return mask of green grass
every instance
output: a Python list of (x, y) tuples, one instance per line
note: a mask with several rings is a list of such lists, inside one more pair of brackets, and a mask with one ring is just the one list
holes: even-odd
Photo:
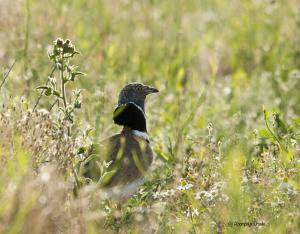
[[(296, 233), (300, 228), (300, 183), (300, 92), (300, 9), (297, 0), (262, 1), (180, 0), (165, 1), (149, 0), (140, 1), (122, 0), (109, 1), (55, 0), (48, 1), (26, 0), (9, 1), (2, 0), (0, 4), (0, 63), (3, 74), (0, 83), (0, 233), (91, 233), (110, 232), (153, 233)], [(157, 167), (148, 177), (140, 192), (120, 207), (112, 201), (102, 200), (99, 188), (92, 184), (79, 186), (80, 178), (74, 175), (82, 159), (78, 151), (81, 147), (96, 143), (121, 129), (113, 124), (112, 116), (120, 90), (126, 83), (137, 81), (157, 87), (161, 92), (148, 98), (146, 106), (149, 133)], [(45, 84), (52, 69), (52, 64), (47, 57), (49, 47), (57, 37), (71, 40), (81, 54), (72, 61), (87, 75), (78, 77), (75, 83), (68, 84), (66, 102), (71, 103), (71, 89), (82, 88), (82, 109), (75, 110), (72, 134), (65, 134), (63, 123), (58, 124), (61, 114), (55, 105), (48, 114), (54, 99), (43, 96), (35, 112), (31, 111), (40, 95), (37, 87)], [(294, 190), (284, 190), (284, 177)], [(261, 226), (250, 226), (256, 223), (265, 223)]]

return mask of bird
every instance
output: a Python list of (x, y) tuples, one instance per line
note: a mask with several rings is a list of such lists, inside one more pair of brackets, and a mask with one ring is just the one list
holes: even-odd
[(85, 166), (84, 178), (85, 177), (99, 183), (103, 190), (104, 197), (118, 199), (126, 199), (133, 195), (144, 182), (144, 177), (152, 163), (153, 159), (153, 152), (151, 148), (147, 128), (145, 112), (145, 103), (146, 97), (150, 94), (160, 92), (156, 88), (139, 83), (129, 83), (120, 92), (118, 100), (118, 104), (113, 113), (113, 120), (115, 124), (123, 126), (122, 131), (102, 141), (94, 147), (93, 152), (89, 157)]

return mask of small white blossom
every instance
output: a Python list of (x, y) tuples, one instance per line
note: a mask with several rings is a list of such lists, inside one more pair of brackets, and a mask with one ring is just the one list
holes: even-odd
[(289, 183), (288, 178), (289, 177), (284, 177), (283, 181), (280, 185), (279, 188), (285, 193), (289, 195), (292, 195), (296, 193), (296, 192), (291, 184)]
[(50, 179), (50, 173), (46, 172), (43, 172), (40, 176), (41, 180), (44, 182), (48, 182)]
[(247, 183), (249, 181), (247, 177), (245, 176), (244, 175), (242, 182), (243, 183)]
[(104, 209), (107, 213), (111, 212), (111, 209), (107, 204), (104, 208)]
[(153, 192), (153, 198), (155, 199), (159, 198), (160, 194), (159, 192), (155, 192), (154, 194)]
[(169, 196), (171, 196), (175, 195), (176, 191), (175, 189), (171, 189), (166, 191), (168, 195)]
[(281, 182), (280, 188), (283, 192), (289, 195), (291, 195), (295, 193), (293, 186), (288, 182), (283, 182), (282, 184)]
[(293, 139), (291, 139), (291, 143), (294, 147), (297, 143), (297, 140)]
[(229, 87), (225, 87), (224, 86), (223, 91), (225, 95), (229, 95), (231, 92), (231, 88)]
[(202, 199), (207, 201), (208, 202), (212, 201), (214, 197), (212, 194), (206, 191), (201, 191), (195, 194), (195, 199), (199, 200)]
[(222, 194), (221, 197), (222, 200), (226, 202), (229, 201), (229, 197), (225, 194)]
[(200, 213), (199, 212), (197, 208), (193, 208), (192, 212), (192, 216), (199, 216)]
[(160, 194), (161, 197), (164, 198), (168, 196), (168, 192), (166, 191), (162, 191)]
[(195, 185), (191, 184), (187, 184), (185, 185), (181, 185), (176, 188), (179, 190), (187, 190), (193, 187)]
[(254, 183), (258, 183), (259, 180), (255, 174), (252, 178), (252, 182)]
[(290, 79), (300, 79), (300, 70), (295, 69), (291, 71), (290, 71), (288, 75)]
[(198, 209), (197, 208), (193, 208), (191, 209), (189, 208), (184, 212), (187, 217), (192, 217), (199, 216), (199, 214), (200, 214)]
[(153, 193), (153, 198), (156, 199), (160, 199), (175, 195), (176, 191), (177, 190), (171, 189), (169, 190), (158, 192)]

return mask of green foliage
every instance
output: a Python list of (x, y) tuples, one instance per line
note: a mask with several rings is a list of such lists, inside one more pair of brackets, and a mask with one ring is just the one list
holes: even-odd
[[(69, 103), (67, 96), (67, 84), (70, 82), (74, 82), (76, 77), (80, 75), (84, 75), (84, 73), (78, 71), (78, 67), (70, 64), (70, 60), (76, 55), (80, 53), (74, 49), (76, 48), (69, 39), (65, 40), (65, 41), (59, 38), (54, 41), (53, 48), (48, 53), (49, 59), (54, 63), (54, 67), (51, 72), (50, 76), (49, 76), (45, 86), (40, 86), (36, 88), (42, 91), (41, 95), (43, 94), (46, 96), (51, 96), (56, 100), (51, 107), (51, 110), (56, 103), (59, 109), (63, 115), (59, 120), (61, 125), (67, 125), (68, 135), (72, 134), (71, 133), (71, 126), (74, 122), (74, 109), (81, 109), (81, 89), (76, 89), (72, 91), (74, 98), (73, 103)], [(57, 86), (57, 79), (54, 75), (56, 69), (59, 73), (60, 87)], [(40, 99), (39, 98), (34, 108), (36, 108)], [(63, 107), (60, 107), (60, 102), (63, 102)]]

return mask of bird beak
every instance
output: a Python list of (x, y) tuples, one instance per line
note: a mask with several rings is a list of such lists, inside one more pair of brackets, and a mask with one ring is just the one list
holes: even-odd
[(156, 93), (160, 91), (159, 90), (153, 87), (148, 86), (146, 91), (147, 93), (147, 95), (152, 93)]

